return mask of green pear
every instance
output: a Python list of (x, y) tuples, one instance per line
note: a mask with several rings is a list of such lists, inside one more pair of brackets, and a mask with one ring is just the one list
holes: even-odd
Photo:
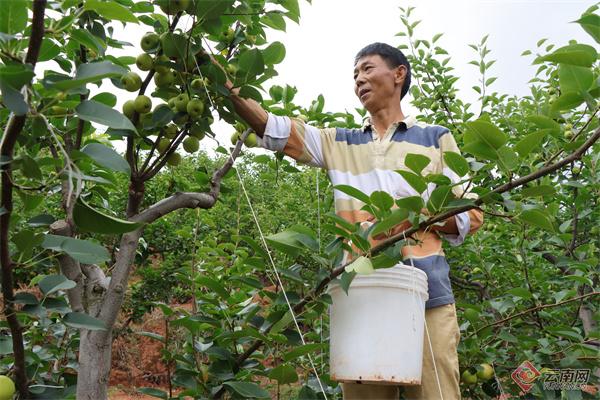
[(186, 108), (187, 112), (191, 118), (196, 118), (200, 116), (201, 116), (204, 111), (205, 106), (203, 101), (199, 99), (195, 98), (197, 99), (193, 99), (188, 102)]
[(257, 141), (257, 135), (253, 132), (251, 132), (247, 137), (244, 143), (246, 146), (252, 148), (252, 147), (256, 147), (258, 142)]
[(169, 63), (170, 61), (169, 57), (165, 56), (167, 55), (162, 54), (162, 55), (156, 57), (154, 61), (154, 68), (157, 73), (166, 73), (170, 71), (170, 67), (166, 65), (161, 65), (161, 63)]
[(191, 86), (193, 89), (200, 90), (205, 88), (209, 83), (207, 78), (202, 79), (200, 78), (196, 78), (198, 79), (194, 79), (191, 83)]
[(181, 163), (182, 159), (181, 155), (179, 153), (173, 152), (175, 153), (171, 153), (167, 158), (167, 164), (171, 166), (177, 166)]
[(152, 108), (152, 103), (151, 99), (147, 96), (143, 95), (140, 95), (135, 99), (134, 104), (135, 111), (136, 111), (140, 114), (144, 114), (149, 112)]
[(125, 116), (130, 119), (132, 119), (135, 112), (135, 104), (134, 100), (128, 100), (123, 104), (122, 109), (122, 111)]
[(153, 59), (149, 54), (145, 53), (142, 53), (137, 56), (136, 61), (136, 65), (140, 70), (144, 71), (148, 71), (152, 69), (153, 65)]
[(175, 104), (176, 109), (181, 112), (186, 112), (187, 110), (187, 106), (189, 101), (189, 97), (186, 93), (182, 93), (176, 97)]
[(156, 73), (154, 76), (154, 81), (157, 87), (167, 87), (173, 84), (174, 83), (174, 79), (173, 74), (169, 71), (165, 72), (167, 73)]
[(192, 125), (189, 131), (189, 134), (194, 137), (198, 139), (198, 140), (202, 140), (205, 136), (205, 132), (203, 128), (199, 125), (197, 124), (193, 124), (195, 125)]
[(165, 14), (170, 14), (172, 15), (185, 10), (190, 6), (190, 0), (156, 0), (155, 4), (156, 3)]
[(183, 140), (183, 147), (186, 152), (191, 153), (198, 151), (199, 147), (199, 141), (196, 137), (190, 136)]
[(235, 131), (231, 136), (230, 138), (232, 145), (236, 145), (240, 138), (240, 133), (237, 131)]
[(148, 52), (156, 49), (158, 46), (160, 42), (159, 37), (156, 33), (152, 32), (148, 33), (147, 33), (142, 37), (140, 45), (142, 49), (146, 52)]
[(141, 88), (142, 84), (142, 79), (137, 73), (133, 72), (128, 72), (122, 76), (120, 80), (121, 84), (124, 86), (127, 91), (133, 92), (137, 91)]
[(178, 129), (176, 125), (170, 124), (164, 128), (165, 136), (165, 137), (173, 139), (171, 138), (173, 138), (177, 135)]
[(161, 138), (157, 144), (156, 148), (160, 154), (164, 154), (169, 147), (171, 142), (171, 140), (167, 138)]

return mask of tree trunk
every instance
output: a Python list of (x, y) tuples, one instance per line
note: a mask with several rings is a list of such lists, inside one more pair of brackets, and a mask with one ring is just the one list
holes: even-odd
[(76, 398), (82, 400), (102, 400), (108, 398), (108, 381), (111, 367), (112, 343), (112, 329), (105, 331), (99, 331), (81, 330), (79, 352), (79, 363), (77, 387), (77, 394)]

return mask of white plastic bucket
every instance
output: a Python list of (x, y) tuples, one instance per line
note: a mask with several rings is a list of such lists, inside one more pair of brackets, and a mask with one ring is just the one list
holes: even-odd
[(370, 275), (356, 275), (351, 284), (347, 296), (338, 283), (331, 283), (327, 291), (331, 295), (333, 303), (330, 309), (330, 374), (332, 379), (341, 382), (354, 382), (401, 385), (417, 385), (421, 383), (425, 302), (428, 298), (427, 276), (423, 271), (403, 264), (399, 264), (394, 267), (376, 270)]

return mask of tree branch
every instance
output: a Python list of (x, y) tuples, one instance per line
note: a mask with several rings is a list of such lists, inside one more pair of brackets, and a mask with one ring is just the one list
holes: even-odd
[[(4, 300), (4, 313), (11, 331), (14, 359), (14, 368), (17, 388), (21, 398), (29, 398), (28, 381), (25, 368), (25, 359), (22, 328), (17, 318), (14, 303), (13, 263), (10, 256), (9, 242), (10, 236), (9, 232), (11, 216), (13, 208), (13, 201), (12, 168), (11, 163), (16, 142), (25, 124), (26, 115), (17, 115), (11, 113), (0, 144), (0, 158), (5, 163), (0, 165), (1, 181), (0, 208), (3, 212), (0, 216), (0, 260), (2, 279), (2, 289)], [(44, 33), (44, 19), (46, 4), (46, 0), (38, 0), (33, 3), (33, 10), (30, 36), (28, 49), (25, 59), (25, 63), (31, 64), (34, 69), (37, 62)], [(27, 86), (23, 91), (27, 101)]]
[(508, 321), (530, 313), (532, 312), (536, 312), (543, 309), (556, 307), (564, 304), (595, 296), (600, 295), (600, 292), (596, 291), (579, 296), (566, 300), (560, 302), (555, 304), (547, 304), (534, 307), (530, 308), (526, 310), (512, 315), (503, 319), (487, 324), (468, 335), (467, 338), (471, 337), (483, 330), (490, 327), (500, 325)]

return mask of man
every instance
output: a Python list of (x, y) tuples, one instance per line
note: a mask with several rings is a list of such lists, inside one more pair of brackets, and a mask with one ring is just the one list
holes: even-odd
[[(431, 161), (422, 173), (439, 173), (448, 176), (454, 183), (460, 180), (444, 163), (443, 152), (460, 152), (453, 137), (447, 128), (417, 124), (414, 117), (406, 117), (401, 110), (401, 99), (407, 94), (410, 84), (410, 66), (402, 51), (386, 44), (374, 43), (362, 49), (355, 58), (354, 79), (354, 91), (371, 117), (362, 129), (318, 129), (295, 119), (268, 114), (253, 100), (240, 98), (229, 81), (227, 85), (237, 112), (254, 130), (261, 139), (261, 146), (271, 150), (280, 151), (302, 163), (326, 169), (333, 185), (344, 184), (351, 185), (368, 194), (378, 190), (384, 190), (396, 199), (419, 194), (394, 170), (407, 169), (404, 162), (407, 153), (425, 154)], [(472, 210), (448, 219), (442, 225), (432, 226), (428, 231), (420, 231), (415, 235), (418, 242), (402, 249), (405, 264), (410, 264), (409, 256), (416, 267), (424, 271), (428, 275), (429, 299), (426, 304), (426, 322), (430, 338), (425, 337), (422, 380), (420, 386), (408, 386), (404, 388), (405, 399), (442, 399), (448, 400), (460, 398), (457, 348), (460, 336), (453, 296), (449, 278), (449, 268), (442, 248), (441, 237), (445, 237), (452, 245), (460, 245), (468, 233), (473, 233), (482, 224), (482, 213), (478, 210)], [(395, 386), (343, 383), (344, 399), (399, 399), (399, 388)], [(352, 223), (372, 220), (372, 216), (361, 209), (363, 203), (335, 190), (335, 208), (338, 215)], [(405, 222), (395, 228), (391, 234), (400, 233), (411, 225)], [(423, 196), (425, 201), (436, 185), (430, 184)], [(462, 196), (461, 185), (452, 187), (455, 196)], [(373, 239), (374, 244), (383, 237), (379, 236)]]

